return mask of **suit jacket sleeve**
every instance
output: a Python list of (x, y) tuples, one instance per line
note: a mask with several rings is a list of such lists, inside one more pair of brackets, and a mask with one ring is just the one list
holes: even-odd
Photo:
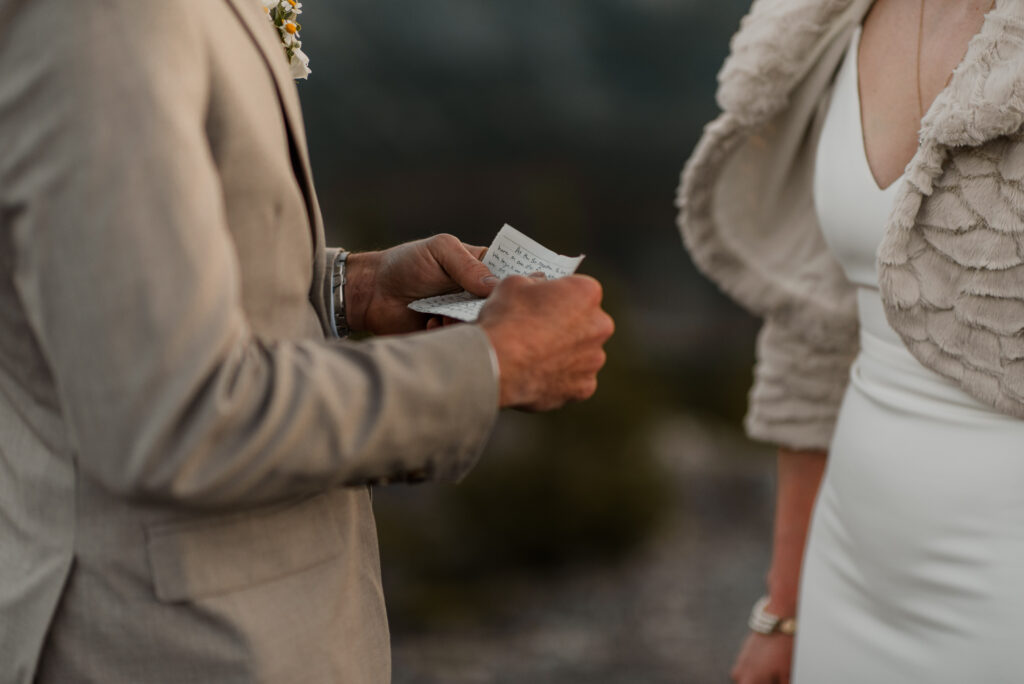
[(14, 285), (52, 371), (81, 472), (121, 494), (177, 501), (197, 506), (228, 506), (269, 501), (338, 484), (358, 484), (384, 479), (460, 478), (478, 457), (495, 417), (498, 391), (491, 369), (487, 336), (474, 326), (358, 344), (336, 341), (272, 342), (254, 336), (240, 304), (239, 270), (204, 126), (204, 102), (209, 83), (202, 40), (190, 37), (190, 23), (203, 18), (183, 16), (174, 3), (71, 3), (42, 0), (23, 6), (4, 29), (0, 57), (6, 72), (0, 80), (0, 225), (14, 257)]

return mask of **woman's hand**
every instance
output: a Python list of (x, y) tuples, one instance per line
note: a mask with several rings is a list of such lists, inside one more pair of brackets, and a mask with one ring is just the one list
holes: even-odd
[[(777, 496), (774, 529), (772, 562), (767, 581), (770, 599), (764, 610), (774, 615), (792, 618), (796, 611), (800, 572), (814, 504), (825, 469), (827, 454), (823, 451), (804, 451), (782, 448), (778, 454)], [(731, 673), (733, 681), (739, 684), (788, 684), (792, 665), (794, 637), (778, 633), (769, 634), (751, 633), (745, 641)]]
[(793, 637), (781, 634), (767, 634), (751, 633), (745, 641), (731, 672), (732, 681), (736, 684), (788, 684), (790, 680), (794, 641)]

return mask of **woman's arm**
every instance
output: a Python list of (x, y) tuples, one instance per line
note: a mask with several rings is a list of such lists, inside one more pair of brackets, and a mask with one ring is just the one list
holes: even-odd
[[(772, 562), (767, 579), (770, 599), (765, 611), (783, 617), (795, 616), (802, 560), (812, 512), (826, 462), (826, 453), (821, 451), (796, 451), (783, 448), (778, 453), (778, 479)], [(746, 640), (732, 670), (732, 678), (738, 684), (789, 684), (794, 638), (777, 633), (769, 635), (753, 633)]]

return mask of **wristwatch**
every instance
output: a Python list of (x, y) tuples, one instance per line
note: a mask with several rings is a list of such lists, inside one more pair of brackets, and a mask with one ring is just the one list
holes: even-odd
[(773, 634), (777, 633), (793, 637), (796, 631), (797, 621), (795, 617), (785, 618), (766, 612), (765, 608), (769, 602), (769, 596), (762, 596), (755, 604), (751, 612), (748, 622), (749, 627), (752, 631), (762, 634)]
[(344, 296), (344, 289), (347, 279), (347, 260), (350, 253), (346, 251), (339, 251), (336, 255), (332, 268), (332, 295), (330, 305), (335, 331), (338, 337), (346, 337), (350, 331), (347, 318), (346, 303)]

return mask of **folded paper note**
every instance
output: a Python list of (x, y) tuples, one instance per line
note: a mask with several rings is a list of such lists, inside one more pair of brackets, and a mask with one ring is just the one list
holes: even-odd
[[(566, 257), (550, 250), (506, 224), (499, 232), (488, 249), (483, 262), (497, 278), (504, 278), (510, 275), (530, 275), (539, 271), (551, 279), (560, 278), (574, 273), (585, 256)], [(485, 300), (464, 291), (417, 300), (408, 306), (418, 312), (449, 317), (468, 322), (476, 321)]]

